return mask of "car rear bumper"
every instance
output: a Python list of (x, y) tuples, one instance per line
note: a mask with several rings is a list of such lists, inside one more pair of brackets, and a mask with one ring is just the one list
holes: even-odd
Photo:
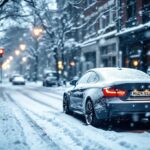
[(137, 115), (140, 117), (150, 117), (150, 102), (147, 101), (143, 102), (135, 102), (129, 101), (131, 102), (111, 102), (106, 105), (107, 106), (102, 108), (104, 109), (98, 110), (100, 109), (96, 109), (96, 115), (98, 119), (108, 119), (118, 117), (125, 117), (125, 116), (129, 117), (132, 116), (130, 117)]
[(11, 84), (16, 85), (25, 85), (25, 82), (14, 82)]
[(47, 84), (52, 85), (57, 85), (57, 82), (55, 81), (46, 81)]

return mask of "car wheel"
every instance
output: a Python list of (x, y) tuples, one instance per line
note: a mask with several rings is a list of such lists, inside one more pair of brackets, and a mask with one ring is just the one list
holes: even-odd
[(91, 100), (89, 100), (86, 102), (85, 111), (85, 120), (87, 125), (99, 126), (97, 125), (99, 125), (99, 121), (96, 117), (94, 109), (93, 104)]
[(72, 112), (69, 107), (69, 103), (66, 95), (64, 95), (63, 98), (63, 112), (67, 114), (72, 114)]

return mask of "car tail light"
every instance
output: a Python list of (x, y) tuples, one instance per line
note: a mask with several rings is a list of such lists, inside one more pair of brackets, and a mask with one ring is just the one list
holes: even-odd
[(103, 91), (104, 96), (109, 97), (122, 97), (126, 95), (126, 91), (125, 90), (110, 88), (104, 88)]

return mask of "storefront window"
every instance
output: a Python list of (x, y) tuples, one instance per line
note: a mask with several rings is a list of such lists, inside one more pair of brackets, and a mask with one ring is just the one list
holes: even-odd
[(136, 15), (136, 0), (127, 0), (127, 13), (128, 21), (130, 19), (134, 19)]
[(101, 47), (101, 52), (102, 64), (100, 64), (100, 66), (105, 67), (115, 67), (116, 65), (116, 50), (115, 52), (116, 48), (116, 44), (111, 44), (111, 45), (103, 47)]
[(85, 53), (85, 57), (87, 62), (92, 62), (93, 63), (93, 67), (96, 67), (96, 52), (87, 52), (89, 53)]
[(143, 18), (142, 16), (143, 20), (143, 23), (145, 23), (149, 21), (150, 21), (150, 1), (148, 0), (144, 0), (142, 1), (143, 3), (143, 7), (142, 14)]

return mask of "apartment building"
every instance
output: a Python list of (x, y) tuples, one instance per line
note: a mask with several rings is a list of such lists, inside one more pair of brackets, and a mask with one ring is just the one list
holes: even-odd
[(118, 46), (119, 42), (118, 41), (118, 37), (115, 36), (117, 32), (116, 20), (117, 18), (117, 4), (118, 4), (116, 0), (89, 0), (83, 5), (85, 6), (84, 11), (84, 21), (86, 25), (85, 26), (81, 31), (83, 33), (83, 37), (81, 47), (81, 54), (83, 58), (84, 56), (85, 62), (83, 65), (83, 72), (91, 68), (96, 67), (110, 67), (117, 66), (118, 64), (119, 57), (118, 52)]
[(120, 49), (122, 52), (124, 57), (123, 58), (123, 66), (128, 67), (136, 68), (145, 71), (146, 73), (149, 68), (150, 70), (150, 1), (148, 0), (118, 0), (118, 4), (121, 9), (119, 9), (119, 13), (120, 17), (118, 21), (118, 31), (117, 36), (119, 37), (120, 45)]

